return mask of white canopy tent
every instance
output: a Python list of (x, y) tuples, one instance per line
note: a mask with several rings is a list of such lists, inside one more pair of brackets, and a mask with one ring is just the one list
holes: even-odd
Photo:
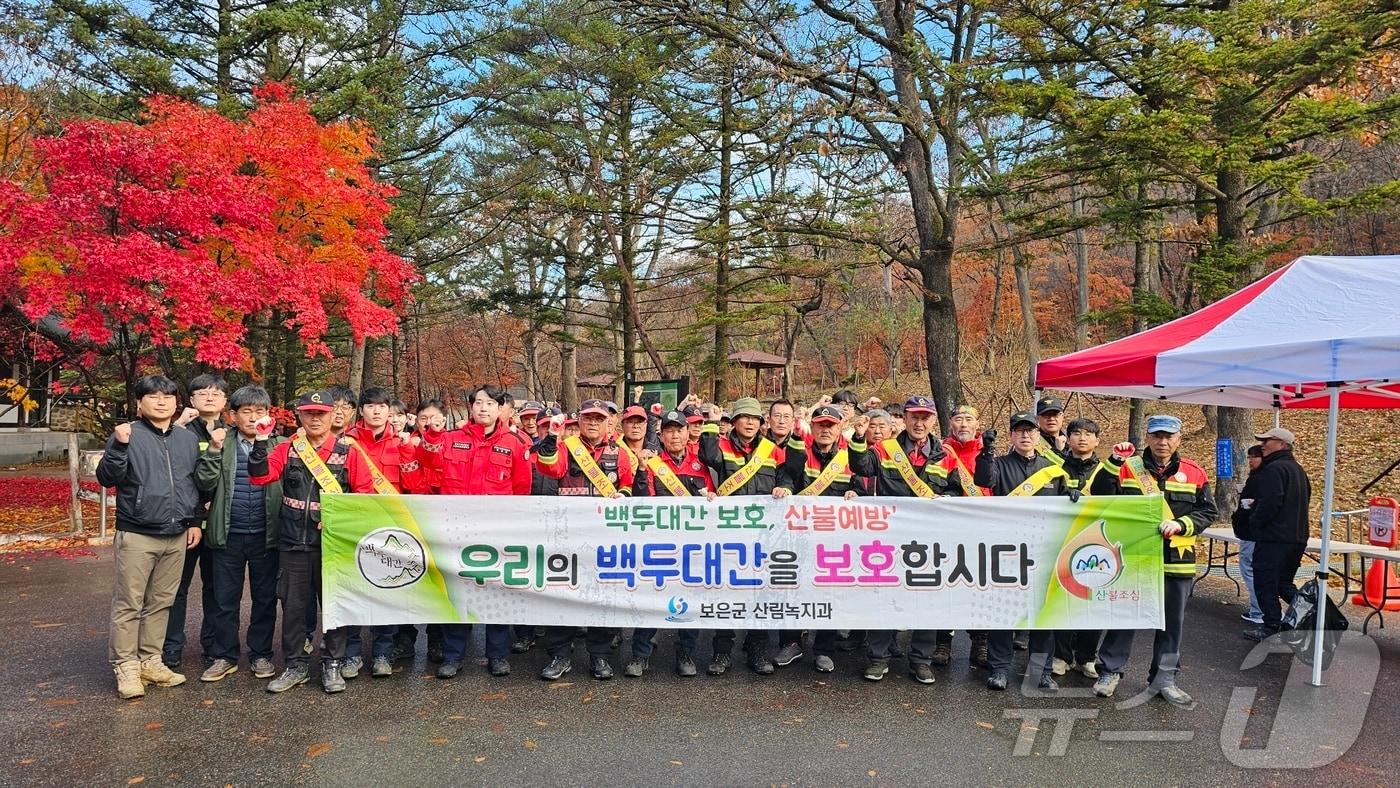
[[(1328, 419), (1321, 543), (1321, 583), (1325, 589), (1332, 521), (1338, 412), (1342, 408), (1400, 408), (1400, 256), (1348, 257), (1305, 256), (1219, 301), (1182, 318), (1112, 342), (1039, 363), (1035, 387), (1104, 395), (1241, 407), (1287, 409), (1327, 407)], [(1324, 605), (1318, 613), (1312, 683), (1321, 685)]]

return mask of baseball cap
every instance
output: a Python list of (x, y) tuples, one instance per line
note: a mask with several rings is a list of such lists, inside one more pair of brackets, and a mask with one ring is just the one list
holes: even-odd
[(557, 407), (552, 406), (544, 410), (542, 414), (543, 417), (552, 417), (563, 413), (561, 409)]
[(950, 415), (950, 418), (962, 415), (967, 415), (976, 418), (980, 418), (980, 413), (976, 407), (966, 404), (962, 404), (955, 407)]
[(1148, 418), (1146, 426), (1146, 433), (1151, 434), (1156, 432), (1177, 433), (1181, 432), (1182, 426), (1181, 420), (1177, 417), (1169, 415), (1153, 415)]
[(300, 411), (321, 412), (330, 412), (334, 410), (334, 399), (330, 392), (323, 390), (318, 390), (303, 393), (296, 403), (296, 409)]
[(662, 416), (660, 422), (660, 427), (673, 426), (679, 426), (684, 427), (688, 425), (688, 417), (680, 411), (676, 410), (671, 410)]
[(936, 414), (937, 412), (935, 401), (931, 397), (923, 396), (913, 396), (906, 401), (903, 407), (904, 413), (921, 412)]
[(1040, 415), (1051, 412), (1064, 412), (1064, 404), (1059, 398), (1051, 396), (1042, 398), (1036, 403), (1036, 415)]
[(525, 416), (541, 413), (544, 409), (543, 403), (531, 400), (524, 403), (517, 411), (518, 415)]
[(839, 407), (828, 405), (819, 408), (815, 411), (811, 419), (811, 423), (841, 423), (844, 419), (844, 411)]
[(746, 416), (750, 416), (762, 419), (763, 415), (763, 411), (760, 404), (756, 398), (750, 397), (744, 397), (734, 401), (730, 410), (731, 417)]
[(1290, 430), (1280, 427), (1275, 427), (1263, 433), (1253, 435), (1257, 441), (1263, 441), (1271, 438), (1283, 441), (1291, 446), (1295, 443), (1295, 435)]
[(596, 399), (590, 399), (582, 402), (577, 413), (579, 416), (587, 414), (594, 414), (604, 416), (610, 415), (606, 404), (604, 401)]
[(703, 415), (697, 406), (691, 405), (686, 407), (681, 411), (684, 415), (688, 424), (694, 424), (704, 421)]
[(1010, 418), (1010, 427), (1014, 430), (1018, 425), (1025, 424), (1034, 427), (1038, 426), (1035, 418), (1029, 411), (1022, 411), (1011, 414)]
[(620, 412), (619, 406), (613, 401), (606, 401), (602, 404), (604, 404), (607, 410), (611, 414), (616, 414)]
[(631, 405), (622, 412), (621, 420), (625, 421), (629, 419), (639, 418), (644, 420), (648, 418), (644, 409), (639, 405)]
[(578, 413), (570, 413), (565, 415), (565, 419), (564, 423), (567, 425), (572, 424), (577, 424), (578, 420)]

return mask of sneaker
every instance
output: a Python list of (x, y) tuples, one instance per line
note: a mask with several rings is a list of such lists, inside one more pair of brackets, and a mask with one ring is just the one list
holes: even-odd
[(117, 695), (123, 700), (139, 698), (145, 696), (145, 686), (141, 679), (141, 666), (139, 662), (133, 660), (120, 663), (113, 667), (117, 685)]
[(1094, 682), (1093, 689), (1095, 695), (1102, 698), (1107, 698), (1112, 697), (1121, 679), (1121, 674), (1115, 673), (1104, 673)]
[(1052, 675), (1057, 676), (1061, 676), (1065, 675), (1069, 668), (1069, 664), (1065, 660), (1058, 658), (1054, 658), (1052, 663), (1051, 670)]
[(598, 680), (607, 680), (613, 677), (613, 669), (609, 661), (606, 657), (596, 655), (591, 657), (590, 662), (591, 672), (594, 678)]
[(764, 654), (750, 655), (748, 663), (751, 670), (758, 675), (771, 675), (775, 669), (774, 663)]
[(332, 694), (344, 691), (346, 687), (346, 682), (342, 674), (342, 666), (339, 660), (330, 660), (322, 664), (322, 681), (324, 692)]
[(931, 658), (931, 664), (939, 666), (947, 666), (951, 660), (951, 644), (947, 643), (938, 643)]
[(260, 679), (266, 679), (271, 678), (276, 675), (274, 664), (269, 658), (262, 657), (252, 659), (250, 669), (254, 677)]
[(412, 660), (416, 650), (414, 644), (402, 642), (395, 642), (391, 648), (390, 652), (384, 656), (392, 663), (407, 660)]
[(175, 673), (158, 658), (152, 657), (140, 663), (139, 674), (140, 680), (146, 684), (152, 684), (162, 687), (173, 687), (185, 683), (186, 678), (183, 674)]
[(912, 679), (922, 684), (931, 684), (935, 683), (935, 677), (930, 665), (919, 663), (911, 666), (909, 672)]
[(883, 662), (872, 662), (867, 667), (863, 675), (866, 680), (873, 681), (879, 681), (883, 679), (888, 672), (888, 664)]
[(313, 653), (314, 649), (313, 637), (309, 635), (304, 639), (303, 648), (303, 653), (309, 655)]
[(981, 637), (973, 640), (970, 656), (970, 661), (973, 665), (984, 668), (989, 667), (989, 645), (986, 637)]
[(363, 667), (363, 659), (359, 656), (354, 656), (346, 659), (341, 666), (341, 673), (342, 677), (348, 680), (357, 678)]
[(441, 679), (450, 679), (456, 677), (459, 673), (463, 664), (459, 661), (445, 661), (438, 666), (436, 672), (436, 676)]
[(427, 659), (432, 663), (441, 665), (445, 660), (444, 646), (440, 643), (429, 643), (427, 651)]
[(1158, 692), (1161, 697), (1174, 705), (1181, 706), (1189, 706), (1192, 702), (1192, 697), (1186, 692), (1174, 684), (1159, 687)]
[(1008, 688), (1009, 677), (1007, 672), (1003, 670), (999, 670), (993, 672), (986, 680), (985, 685), (987, 689), (995, 691), (1004, 691)]
[(675, 670), (678, 676), (685, 677), (693, 677), (697, 675), (697, 667), (692, 655), (685, 653), (679, 653), (676, 658), (676, 665)]
[(1278, 632), (1279, 628), (1266, 625), (1260, 626), (1245, 630), (1242, 634), (1245, 639), (1255, 642), (1259, 642), (1272, 636)]
[(557, 680), (572, 670), (572, 660), (566, 656), (555, 656), (551, 660), (542, 670), (539, 675), (542, 680), (551, 681)]
[(714, 676), (718, 676), (722, 675), (728, 671), (732, 664), (732, 657), (728, 654), (714, 654), (707, 668), (708, 675)]
[(200, 676), (201, 682), (216, 682), (221, 680), (226, 676), (236, 672), (238, 668), (237, 664), (229, 660), (222, 658), (218, 658)]
[(777, 666), (781, 666), (785, 667), (802, 658), (803, 654), (801, 643), (796, 642), (785, 644), (776, 654), (773, 660)]
[(491, 676), (500, 677), (511, 675), (511, 666), (507, 659), (503, 658), (492, 658), (488, 659), (488, 671)]
[(295, 664), (287, 667), (281, 675), (271, 681), (267, 686), (268, 693), (280, 693), (305, 683), (309, 680), (309, 671), (308, 666), (301, 664)]
[(1085, 662), (1072, 667), (1086, 677), (1096, 679), (1100, 677), (1095, 662)]
[(1048, 693), (1057, 693), (1059, 689), (1058, 683), (1050, 676), (1042, 676), (1038, 684), (1038, 689)]
[(1254, 614), (1247, 612), (1241, 615), (1241, 619), (1246, 622), (1257, 625), (1262, 625), (1264, 622), (1262, 614)]
[(830, 655), (816, 655), (814, 662), (814, 669), (820, 673), (830, 673), (835, 671), (834, 661)]
[(643, 676), (649, 665), (649, 660), (645, 658), (637, 658), (633, 657), (626, 665), (624, 669), (624, 676), (634, 678)]
[(535, 644), (535, 638), (531, 635), (518, 638), (512, 645), (510, 650), (514, 653), (525, 653), (531, 650)]
[(393, 669), (390, 656), (385, 655), (374, 657), (371, 670), (371, 676), (377, 678), (388, 677), (392, 675)]

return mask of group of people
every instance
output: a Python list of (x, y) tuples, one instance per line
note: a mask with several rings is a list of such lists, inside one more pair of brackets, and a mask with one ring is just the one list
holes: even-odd
[[(1088, 418), (1065, 421), (1064, 403), (1052, 395), (1009, 417), (1007, 451), (997, 452), (998, 433), (968, 404), (950, 413), (950, 434), (941, 438), (934, 399), (919, 395), (890, 408), (843, 390), (802, 411), (787, 400), (736, 399), (726, 411), (691, 396), (673, 409), (590, 399), (569, 415), (535, 401), (517, 402), (498, 385), (480, 385), (467, 394), (465, 423), (452, 426), (444, 403), (429, 399), (410, 412), (383, 388), (311, 390), (295, 403), (298, 428), (280, 436), (266, 390), (252, 384), (233, 391), (217, 376), (202, 375), (189, 382), (189, 406), (180, 414), (179, 385), (164, 376), (144, 377), (135, 384), (139, 419), (115, 428), (98, 467), (98, 481), (117, 490), (116, 576), (109, 653), (120, 698), (141, 697), (147, 686), (181, 685), (186, 599), (196, 569), (202, 578), (201, 681), (216, 682), (240, 669), (240, 608), (246, 590), (252, 602), (245, 640), (250, 670), (274, 693), (308, 682), (317, 633), (322, 493), (482, 495), (859, 497), (1161, 495), (1166, 627), (1155, 633), (1148, 687), (1174, 705), (1192, 700), (1176, 683), (1186, 604), (1195, 570), (1194, 537), (1218, 518), (1206, 471), (1180, 453), (1182, 423), (1173, 415), (1150, 416), (1144, 451), (1124, 441), (1100, 458), (1100, 427)], [(1307, 481), (1291, 458), (1292, 434), (1278, 429), (1259, 436), (1268, 471), (1251, 476), (1235, 526), (1253, 529), (1253, 594), (1260, 611), (1256, 636), (1277, 628), (1300, 552), (1271, 542), (1276, 523), (1299, 514), (1306, 535)], [(987, 670), (986, 687), (1007, 690), (1015, 648), (1029, 648), (1028, 679), (1045, 692), (1058, 689), (1055, 677), (1074, 670), (1093, 680), (1096, 695), (1112, 697), (1131, 653), (1134, 631), (970, 632), (970, 662)], [(594, 678), (611, 679), (622, 633), (606, 627), (484, 625), (486, 668), (493, 677), (511, 673), (510, 655), (541, 646), (549, 658), (539, 677), (555, 681), (572, 670), (575, 641), (582, 636)], [(912, 630), (906, 654), (897, 650), (895, 630), (811, 632), (814, 670), (831, 673), (838, 647), (865, 648), (865, 679), (879, 682), (901, 656), (912, 679), (929, 685), (952, 658), (953, 631)], [(326, 692), (340, 692), (367, 667), (374, 678), (392, 676), (394, 663), (415, 655), (420, 626), (399, 625), (320, 631), (320, 680)], [(705, 672), (716, 677), (730, 670), (741, 634), (748, 668), (763, 676), (804, 657), (804, 632), (714, 630)], [(441, 679), (459, 675), (467, 651), (469, 624), (427, 625), (427, 653)], [(634, 629), (623, 675), (639, 678), (649, 671), (657, 630)], [(675, 670), (680, 676), (697, 676), (700, 632), (686, 628), (676, 635)], [(282, 671), (272, 663), (279, 600)]]

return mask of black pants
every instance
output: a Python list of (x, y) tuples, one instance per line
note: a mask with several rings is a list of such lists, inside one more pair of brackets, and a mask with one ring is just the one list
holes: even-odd
[[(911, 630), (908, 664), (931, 664), (931, 658), (936, 647), (940, 631), (930, 630)], [(867, 656), (870, 662), (879, 663), (888, 662), (898, 633), (894, 630), (868, 630), (866, 636)]]
[(200, 639), (202, 654), (206, 660), (213, 659), (216, 650), (214, 614), (217, 608), (214, 587), (211, 552), (202, 542), (194, 548), (187, 550), (178, 592), (171, 607), (162, 652), (168, 663), (178, 661), (186, 644), (186, 626), (188, 593), (197, 567), (201, 578), (201, 612)]
[(1080, 630), (1072, 631), (1065, 630), (1056, 632), (1054, 657), (1071, 664), (1088, 664), (1096, 661), (1099, 645), (1104, 633), (1100, 630)]
[[(1174, 684), (1179, 665), (1186, 602), (1189, 597), (1194, 578), (1190, 575), (1168, 575), (1164, 579), (1165, 629), (1154, 631), (1153, 655), (1148, 677), (1149, 685), (1162, 686)], [(1111, 630), (1106, 632), (1099, 654), (1100, 673), (1121, 673), (1130, 656), (1135, 630)]]
[[(753, 654), (757, 648), (758, 653), (766, 654), (770, 647), (772, 635), (769, 630), (750, 630), (745, 632), (744, 645), (746, 652)], [(713, 655), (732, 654), (737, 632), (731, 629), (717, 629), (713, 631), (712, 644), (712, 651)]]
[(216, 604), (213, 615), (215, 647), (211, 656), (238, 662), (240, 655), (239, 635), (241, 606), (246, 576), (251, 602), (247, 641), (250, 659), (271, 658), (273, 654), (273, 637), (277, 614), (277, 585), (279, 554), (276, 549), (267, 547), (265, 533), (248, 534), (229, 533), (224, 548), (212, 548), (207, 551), (211, 556), (214, 593)]
[[(837, 634), (836, 630), (816, 630), (812, 632), (813, 640), (813, 651), (816, 655), (835, 656)], [(777, 638), (774, 645), (780, 648), (792, 643), (802, 645), (803, 630), (777, 632)]]
[[(301, 647), (306, 636), (305, 625), (306, 610), (314, 609), (321, 592), (321, 551), (317, 548), (309, 551), (284, 550), (280, 554), (280, 567), (278, 585), (278, 595), (283, 604), (282, 637), (283, 656), (287, 666), (308, 664), (309, 659)], [(321, 656), (323, 661), (332, 660), (343, 661), (345, 654), (347, 628), (341, 628), (324, 632), (321, 639)]]
[[(936, 633), (936, 644), (949, 646), (950, 648), (955, 634), (955, 630), (938, 630)], [(967, 633), (971, 639), (981, 635), (986, 635), (982, 632), (970, 632)]]
[(1254, 551), (1253, 594), (1262, 614), (1265, 626), (1277, 627), (1280, 623), (1282, 615), (1280, 600), (1291, 603), (1296, 593), (1294, 580), (1307, 544), (1294, 544), (1256, 541)]
[[(549, 656), (571, 656), (576, 627), (546, 627), (543, 644)], [(591, 657), (609, 657), (612, 650), (612, 640), (619, 630), (609, 627), (588, 627), (586, 631), (587, 651)]]
[[(1055, 632), (1046, 630), (1030, 630), (1029, 635), (1029, 656), (1026, 675), (1037, 681), (1042, 677), (1050, 675), (1051, 665), (1055, 644)], [(1010, 630), (988, 632), (988, 657), (989, 667), (992, 672), (1009, 672), (1014, 652), (1014, 632)]]

